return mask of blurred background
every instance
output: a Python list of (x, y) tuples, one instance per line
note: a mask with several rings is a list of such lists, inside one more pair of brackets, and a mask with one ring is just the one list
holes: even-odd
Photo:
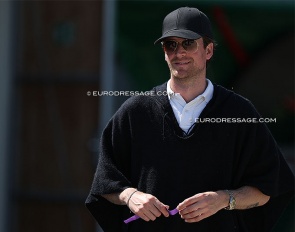
[[(0, 2), (0, 232), (47, 232), (52, 231), (87, 232), (102, 231), (84, 206), (84, 202), (90, 188), (96, 165), (100, 133), (109, 119), (126, 97), (92, 96), (93, 91), (128, 90), (144, 91), (169, 79), (169, 72), (160, 46), (154, 46), (153, 42), (161, 35), (162, 20), (171, 11), (182, 6), (197, 7), (208, 15), (211, 20), (216, 40), (218, 45), (208, 71), (208, 77), (214, 82), (245, 96), (252, 101), (264, 118), (276, 118), (276, 122), (268, 125), (293, 171), (295, 167), (294, 156), (294, 2), (290, 0), (222, 1), (215, 0), (197, 1), (139, 1), (106, 0), (96, 1), (1, 1)], [(294, 231), (294, 202), (292, 202), (277, 225), (275, 231)]]

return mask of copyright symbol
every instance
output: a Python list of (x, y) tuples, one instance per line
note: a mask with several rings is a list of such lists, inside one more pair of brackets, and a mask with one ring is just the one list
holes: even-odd
[(88, 91), (87, 94), (87, 96), (91, 96), (91, 91)]

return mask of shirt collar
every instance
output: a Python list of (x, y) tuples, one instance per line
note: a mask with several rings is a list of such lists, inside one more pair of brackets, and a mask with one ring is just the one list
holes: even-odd
[[(212, 82), (208, 79), (206, 79), (207, 83), (207, 86), (204, 92), (191, 101), (195, 101), (193, 100), (198, 99), (201, 97), (204, 97), (204, 101), (207, 103), (212, 99), (213, 95), (214, 88)], [(171, 89), (170, 84), (170, 79), (167, 83), (167, 94), (170, 101), (172, 99), (170, 98), (176, 97), (180, 95), (179, 93), (176, 93)]]
[(200, 94), (205, 98), (205, 102), (207, 103), (212, 99), (213, 95), (214, 88), (212, 83), (209, 79), (205, 79), (207, 80), (207, 87), (203, 93), (204, 94)]
[(167, 85), (167, 94), (170, 101), (171, 99), (171, 97), (175, 95), (174, 91), (170, 88), (170, 80), (168, 80)]

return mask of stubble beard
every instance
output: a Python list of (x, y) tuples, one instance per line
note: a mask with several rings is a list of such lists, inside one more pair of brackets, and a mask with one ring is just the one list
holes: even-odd
[(206, 67), (195, 67), (194, 69), (182, 70), (177, 70), (170, 65), (169, 66), (171, 78), (173, 78), (175, 82), (177, 82), (183, 85), (184, 84), (189, 84), (194, 83), (199, 80), (204, 78), (204, 77), (206, 73)]

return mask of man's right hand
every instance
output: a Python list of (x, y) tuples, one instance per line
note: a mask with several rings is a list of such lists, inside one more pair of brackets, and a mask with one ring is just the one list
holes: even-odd
[(120, 197), (130, 209), (132, 212), (142, 218), (143, 220), (148, 221), (152, 220), (153, 221), (158, 217), (159, 217), (163, 214), (165, 217), (169, 217), (169, 211), (168, 213), (169, 206), (164, 204), (158, 200), (155, 196), (138, 191), (137, 190), (132, 188), (128, 188), (123, 191), (120, 195)]

